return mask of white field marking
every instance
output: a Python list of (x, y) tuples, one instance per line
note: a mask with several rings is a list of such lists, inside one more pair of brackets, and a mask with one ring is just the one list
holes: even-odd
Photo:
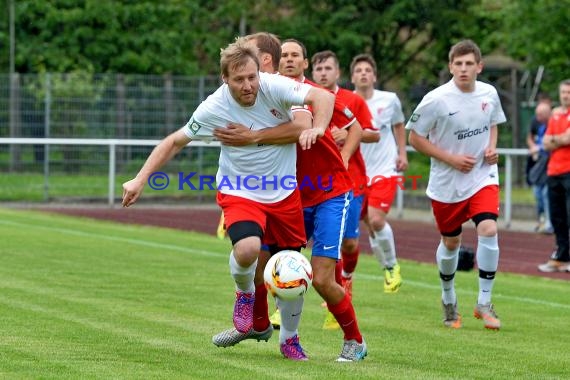
[[(497, 298), (524, 303), (528, 303), (547, 306), (554, 308), (570, 309), (570, 304), (565, 304), (538, 299), (523, 297), (504, 295), (499, 293), (493, 292), (493, 298)], [(406, 279), (403, 284), (407, 285), (411, 285), (416, 287), (434, 290), (441, 290), (441, 286), (423, 282), (415, 281)], [(361, 273), (357, 273), (354, 275), (358, 278), (362, 278), (366, 280), (370, 280), (383, 282), (384, 280), (383, 276), (365, 274)], [(473, 296), (477, 295), (478, 293), (474, 291), (462, 289), (456, 289), (457, 293), (465, 294)]]
[[(42, 226), (34, 224), (22, 223), (4, 220), (0, 220), (0, 224), (24, 227), (30, 227), (52, 231), (71, 235), (94, 238), (156, 248), (160, 249), (164, 249), (207, 256), (227, 256), (227, 253), (221, 253), (213, 251), (195, 249), (169, 244), (158, 243), (150, 241), (138, 239), (133, 239), (79, 231), (70, 229)], [(546, 301), (538, 299), (523, 297), (503, 295), (499, 293), (493, 293), (493, 297), (506, 299), (523, 303), (529, 303), (557, 308), (570, 309), (570, 305)], [(435, 290), (440, 290), (440, 286), (418, 281), (406, 280), (405, 283), (417, 287)], [(380, 281), (384, 281), (382, 276), (357, 273), (356, 276), (367, 280)], [(467, 290), (457, 289), (456, 291), (463, 294), (476, 295), (476, 292)]]
[(203, 250), (168, 244), (154, 242), (146, 240), (120, 237), (94, 233), (87, 232), (64, 228), (60, 228), (24, 223), (10, 221), (4, 220), (0, 220), (0, 224), (29, 228), (35, 228), (64, 234), (105, 240), (144, 246), (161, 249), (165, 249), (187, 253), (197, 254), (205, 256), (227, 256), (227, 253), (221, 253), (213, 251)]

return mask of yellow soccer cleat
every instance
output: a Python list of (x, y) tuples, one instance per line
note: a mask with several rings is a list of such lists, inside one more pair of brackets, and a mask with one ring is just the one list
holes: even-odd
[(397, 293), (402, 283), (402, 280), (400, 272), (400, 266), (397, 264), (390, 268), (386, 268), (385, 270), (384, 293)]
[(280, 328), (281, 321), (281, 317), (279, 309), (276, 309), (274, 313), (270, 316), (270, 322), (274, 329), (279, 330)]

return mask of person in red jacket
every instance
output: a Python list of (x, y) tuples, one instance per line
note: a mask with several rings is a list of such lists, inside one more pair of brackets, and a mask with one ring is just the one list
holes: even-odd
[(547, 170), (547, 182), (551, 222), (554, 229), (556, 248), (547, 262), (538, 266), (538, 270), (544, 272), (570, 272), (570, 238), (569, 234), (570, 220), (568, 213), (570, 209), (570, 78), (560, 83), (559, 88), (560, 106), (555, 109), (549, 121), (543, 140), (544, 150), (551, 152)]

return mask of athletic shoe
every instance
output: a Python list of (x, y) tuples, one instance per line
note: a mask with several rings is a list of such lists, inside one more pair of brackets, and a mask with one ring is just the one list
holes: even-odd
[(458, 329), (462, 327), (462, 319), (461, 315), (457, 312), (457, 303), (453, 304), (444, 304), (442, 300), (442, 305), (444, 316), (443, 322), (445, 326), (455, 329)]
[(247, 333), (253, 326), (253, 309), (255, 298), (255, 293), (248, 293), (237, 291), (236, 294), (236, 300), (234, 305), (233, 320), (234, 326), (238, 332)]
[(352, 301), (352, 286), (353, 284), (352, 277), (348, 278), (342, 277), (342, 281), (344, 289), (346, 294), (348, 294), (349, 297)]
[(400, 273), (400, 266), (397, 264), (390, 268), (385, 268), (385, 272), (384, 291), (386, 293), (397, 293), (402, 283), (402, 279)]
[(271, 323), (268, 328), (261, 332), (256, 331), (252, 329), (245, 333), (241, 333), (234, 328), (226, 330), (212, 337), (213, 344), (219, 347), (228, 347), (233, 346), (239, 343), (244, 340), (250, 339), (254, 339), (258, 341), (262, 340), (267, 342), (273, 334), (273, 328)]
[(327, 311), (323, 326), (322, 328), (325, 330), (335, 330), (340, 329), (340, 326), (337, 321), (333, 314), (329, 311)]
[(276, 309), (274, 313), (270, 316), (270, 323), (271, 323), (273, 328), (277, 330), (281, 329), (280, 328), (281, 321), (281, 317), (279, 309)]
[(343, 347), (341, 353), (336, 361), (339, 362), (353, 362), (363, 360), (367, 355), (367, 346), (363, 338), (362, 343), (358, 343), (356, 340), (352, 340), (344, 341)]
[(298, 334), (293, 336), (293, 337), (286, 339), (285, 343), (280, 343), (280, 350), (284, 357), (292, 360), (301, 361), (305, 361), (309, 359), (304, 352), (299, 342)]
[(570, 262), (565, 262), (557, 260), (551, 259), (549, 261), (543, 264), (539, 265), (538, 266), (538, 270), (542, 272), (550, 273), (555, 272), (569, 272), (570, 270)]
[(499, 330), (501, 326), (501, 323), (498, 316), (495, 311), (493, 304), (489, 303), (484, 305), (480, 304), (477, 304), (474, 310), (474, 316), (478, 319), (482, 319), (484, 322), (484, 326), (488, 329)]

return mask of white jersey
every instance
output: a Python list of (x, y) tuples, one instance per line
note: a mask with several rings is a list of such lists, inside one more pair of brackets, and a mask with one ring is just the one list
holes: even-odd
[[(292, 120), (291, 106), (301, 105), (312, 86), (297, 82), (289, 78), (274, 74), (260, 73), (260, 83), (255, 105), (248, 107), (240, 106), (231, 95), (226, 83), (199, 105), (184, 128), (186, 135), (192, 139), (211, 139), (215, 128), (224, 128), (231, 122), (239, 123), (256, 130), (272, 127)], [(276, 145), (265, 144), (236, 147), (222, 145), (219, 160), (219, 166), (216, 177), (217, 188), (222, 193), (245, 198), (262, 203), (273, 203), (283, 200), (293, 192), (296, 175), (296, 143)]]
[(361, 143), (360, 147), (366, 168), (366, 174), (369, 179), (369, 185), (373, 178), (380, 175), (385, 177), (397, 174), (396, 163), (398, 156), (398, 150), (392, 128), (393, 124), (404, 123), (405, 120), (400, 101), (395, 93), (386, 91), (374, 90), (372, 98), (365, 100), (373, 118), (373, 126), (380, 132), (380, 141), (373, 143)]
[(485, 186), (499, 184), (498, 170), (497, 165), (489, 165), (484, 162), (484, 152), (489, 143), (491, 127), (506, 121), (496, 89), (490, 85), (479, 81), (475, 82), (475, 91), (468, 93), (462, 92), (452, 80), (425, 95), (405, 127), (414, 131), (421, 136), (427, 136), (432, 144), (453, 154), (463, 154), (472, 156), (476, 158), (475, 167), (468, 173), (463, 173), (446, 164), (432, 157), (429, 181), (426, 193), (432, 200), (448, 203), (455, 203), (467, 199)]

